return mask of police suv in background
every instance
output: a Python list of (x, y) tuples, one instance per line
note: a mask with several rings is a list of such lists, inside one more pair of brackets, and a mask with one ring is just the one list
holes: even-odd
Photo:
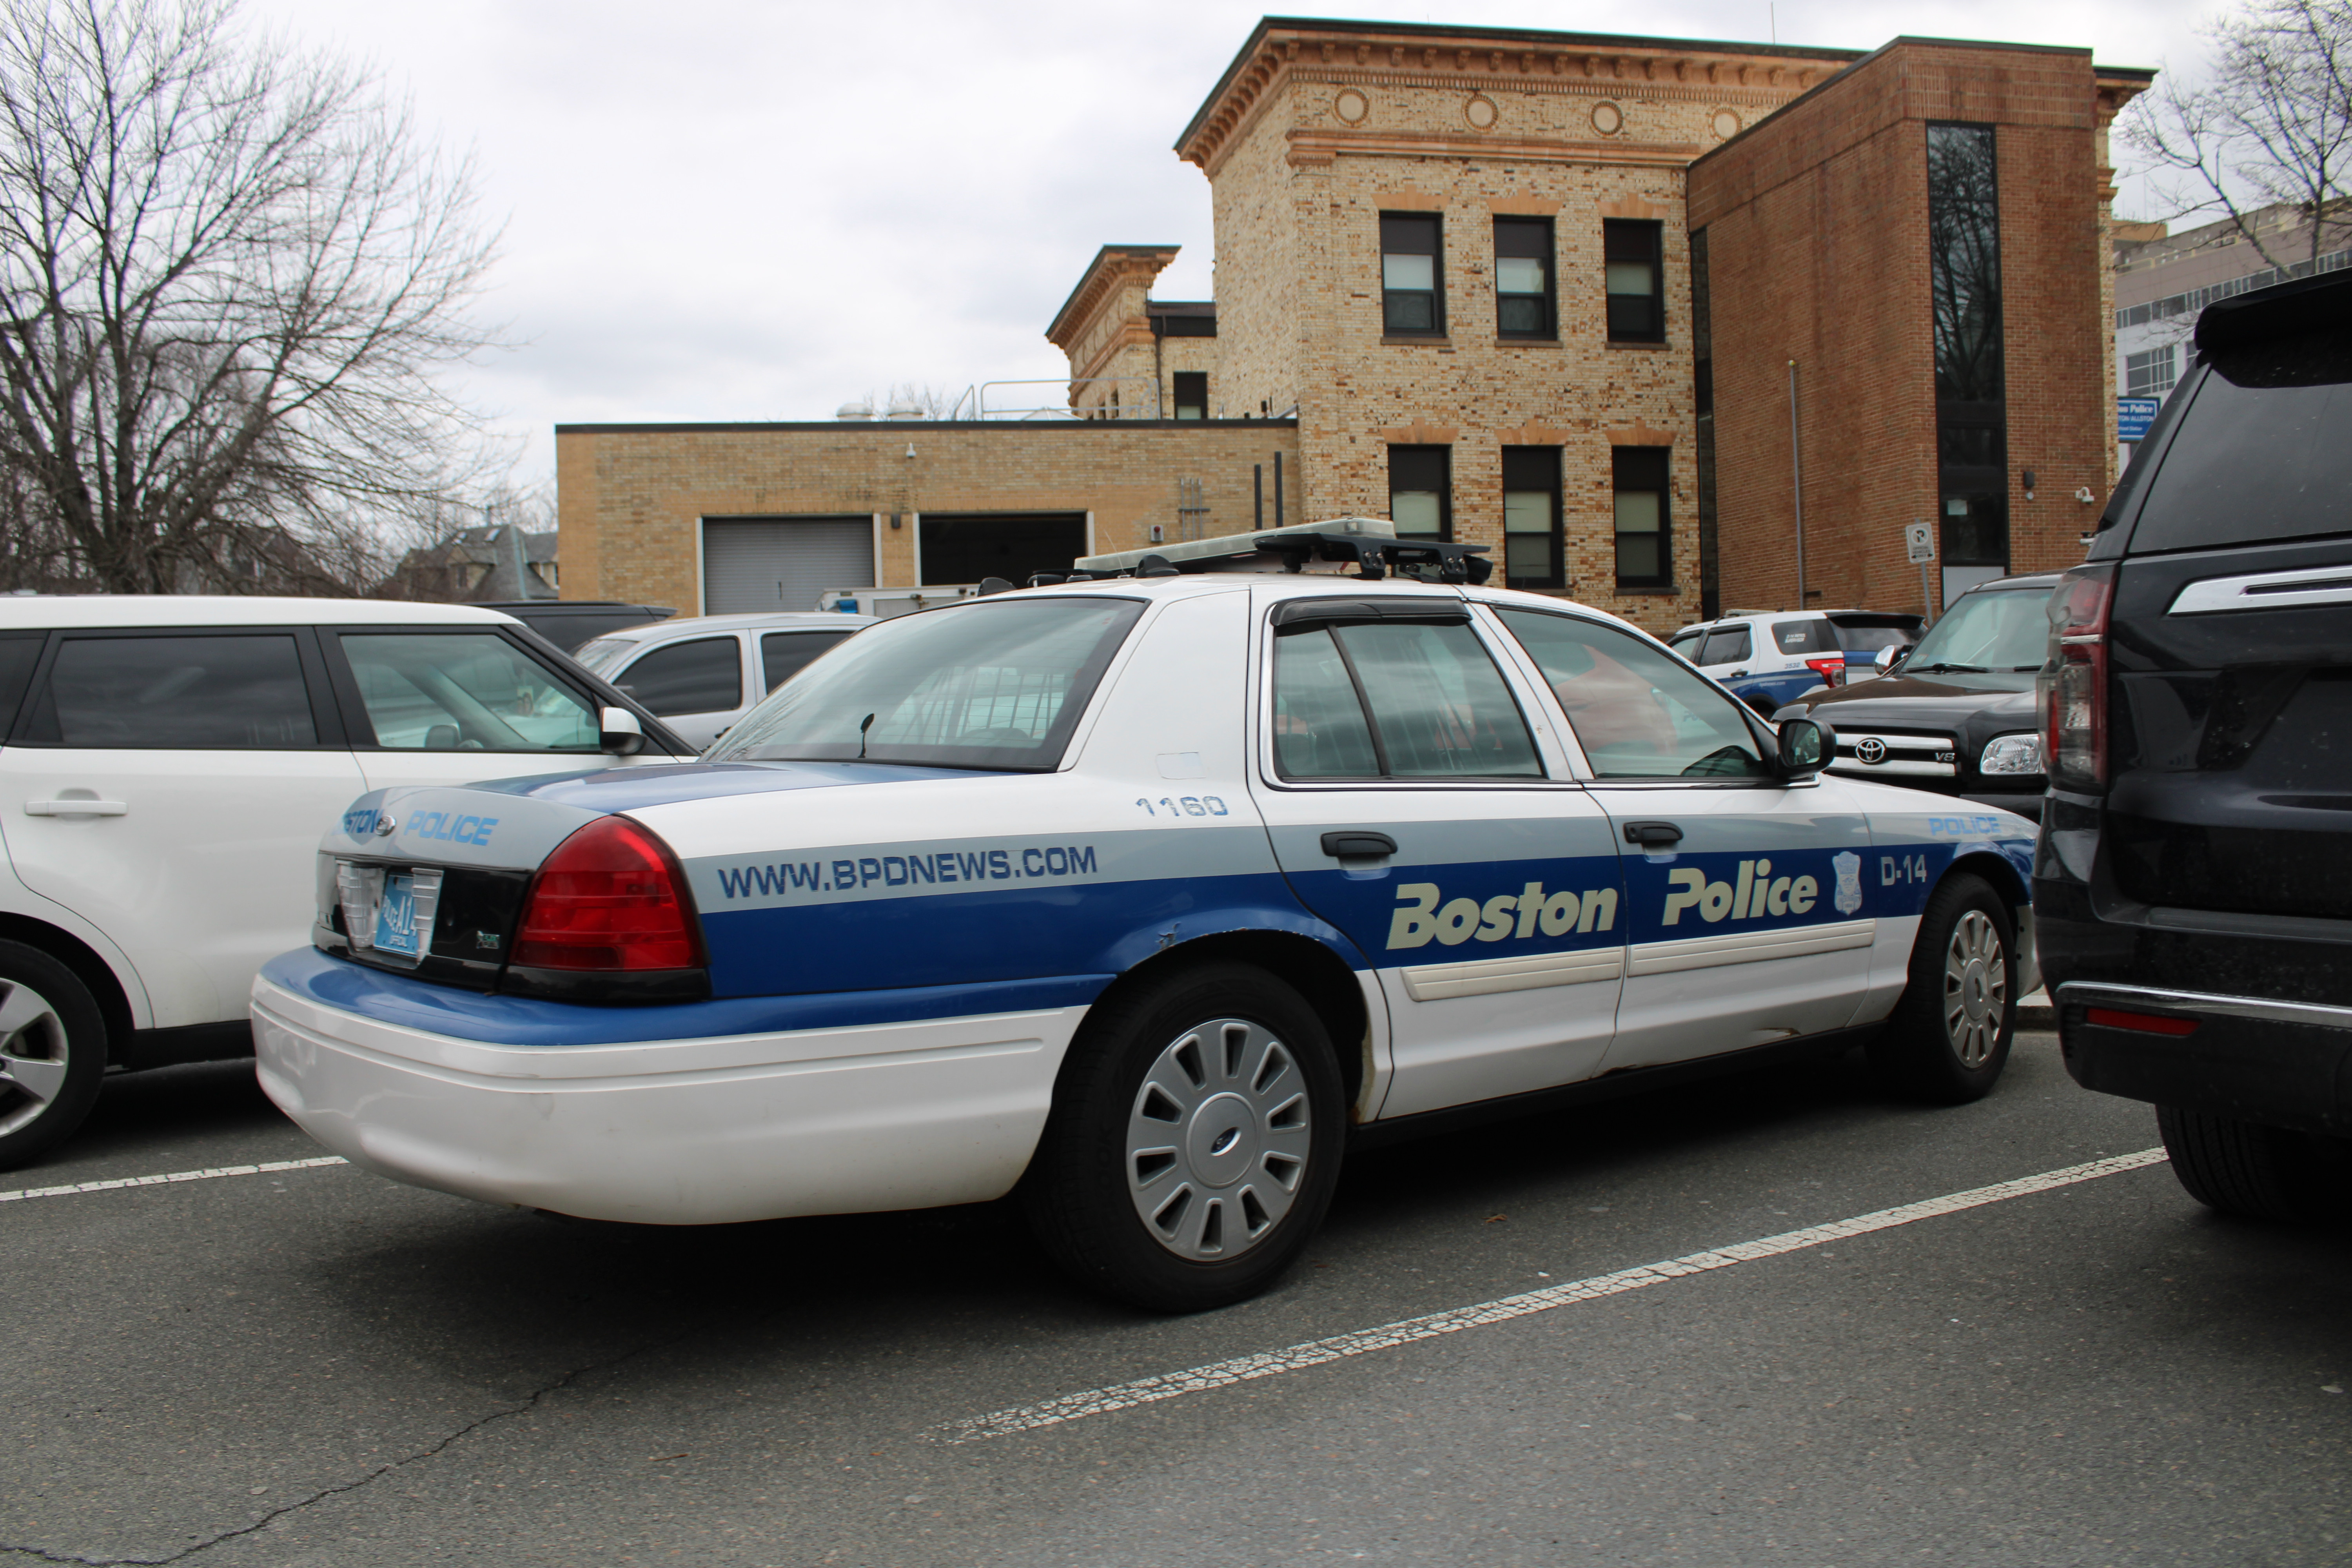
[[(668, 761), (691, 752), (646, 712), (506, 616), (465, 606), (254, 596), (0, 596), (0, 820), (6, 824), (0, 871), (0, 1170), (23, 1164), (67, 1136), (86, 1116), (106, 1072), (249, 1055), (247, 994), (257, 968), (303, 933), (317, 835), (364, 788), (467, 781), (585, 763), (611, 752)], [(415, 824), (420, 844), (495, 844), (496, 810)]]
[[(1483, 1115), (1863, 1044), (1889, 1080), (1930, 1101), (1980, 1097), (2003, 1070), (2018, 998), (2032, 986), (2025, 821), (1820, 773), (1829, 735), (1807, 720), (1773, 730), (1646, 635), (1602, 613), (1479, 585), (1486, 564), (1466, 548), (1329, 535), (1285, 548), (1330, 551), (1376, 574), (1418, 557), (1464, 583), (1172, 572), (1000, 594), (878, 624), (826, 655), (692, 764), (364, 795), (320, 847), (314, 945), (269, 963), (252, 993), (265, 1089), (316, 1139), (373, 1172), (452, 1193), (599, 1219), (686, 1225), (980, 1202), (1019, 1189), (1045, 1247), (1081, 1280), (1154, 1310), (1202, 1309), (1258, 1290), (1297, 1256), (1328, 1205), (1347, 1146)], [(493, 819), (495, 838), (435, 836), (430, 825)]]

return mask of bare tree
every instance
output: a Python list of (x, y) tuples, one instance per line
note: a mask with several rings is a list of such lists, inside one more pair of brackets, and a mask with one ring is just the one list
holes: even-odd
[(491, 258), (493, 239), (477, 224), (471, 164), (446, 161), (351, 67), (234, 32), (234, 0), (13, 0), (0, 18), (0, 458), (61, 549), (69, 577), (119, 592), (360, 588), (378, 519), (478, 479), (490, 453), (478, 420), (441, 388), (436, 374), (495, 341), (465, 314)]
[[(2242, 14), (2216, 21), (2206, 30), (2217, 50), (2210, 72), (2200, 81), (2165, 73), (2157, 89), (2135, 100), (2126, 111), (2121, 138), (2158, 179), (2158, 195), (2174, 205), (2176, 216), (2201, 214), (2222, 216), (2275, 268), (2313, 262), (2352, 222), (2346, 201), (2352, 167), (2352, 0), (2253, 0)], [(2305, 221), (2283, 235), (2275, 228), (2265, 234), (2252, 220), (2255, 212), (2279, 204), (2293, 207)], [(2278, 240), (2308, 235), (2304, 255), (2289, 255)]]

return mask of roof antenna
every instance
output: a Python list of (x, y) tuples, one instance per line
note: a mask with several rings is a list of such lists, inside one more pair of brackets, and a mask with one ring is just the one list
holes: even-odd
[(1768, 25), (1770, 35), (1770, 41), (1777, 47), (1777, 10), (1776, 4), (1768, 4)]
[(866, 760), (866, 753), (867, 733), (875, 721), (876, 714), (869, 712), (859, 725), (860, 742), (860, 749), (857, 760)]

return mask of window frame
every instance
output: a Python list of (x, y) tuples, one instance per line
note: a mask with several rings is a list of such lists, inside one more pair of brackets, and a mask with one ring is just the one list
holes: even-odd
[[(1608, 342), (1664, 344), (1666, 341), (1664, 220), (1603, 218), (1602, 247), (1604, 326)], [(1607, 287), (1607, 268), (1612, 259), (1612, 240), (1639, 233), (1648, 238), (1648, 254), (1643, 258), (1623, 257), (1615, 258), (1625, 261), (1639, 259), (1651, 266), (1652, 288), (1649, 296), (1652, 321), (1647, 331), (1621, 331), (1608, 314), (1608, 302), (1615, 298), (1633, 299), (1639, 296), (1614, 294)]]
[[(1499, 342), (1559, 342), (1559, 325), (1557, 303), (1558, 269), (1555, 226), (1553, 218), (1499, 215), (1493, 218), (1492, 242), (1495, 282), (1496, 334)], [(1504, 292), (1500, 286), (1501, 265), (1507, 255), (1513, 259), (1537, 259), (1541, 265), (1544, 283), (1539, 295), (1540, 323), (1534, 329), (1512, 329), (1503, 322)], [(1533, 241), (1514, 241), (1529, 248), (1505, 250), (1505, 235), (1540, 237)], [(1510, 298), (1527, 299), (1532, 296), (1515, 292)]]
[[(55, 627), (46, 630), (46, 641), (8, 725), (5, 745), (54, 751), (163, 752), (306, 752), (351, 750), (331, 673), (314, 627), (309, 624), (257, 623), (246, 625), (188, 626), (165, 626)], [(30, 738), (25, 731), (47, 686), (63, 645), (73, 640), (212, 637), (284, 636), (294, 639), (312, 721), (314, 742), (305, 746), (217, 747), (109, 745), (89, 745)]]
[[(1672, 590), (1675, 585), (1674, 534), (1672, 514), (1672, 447), (1612, 446), (1612, 574), (1617, 589)], [(1616, 497), (1622, 494), (1656, 493), (1658, 500), (1658, 572), (1653, 576), (1628, 575), (1622, 568), (1622, 541), (1628, 532), (1616, 527)], [(1654, 492), (1624, 483), (1624, 470), (1633, 454), (1654, 455), (1658, 465), (1658, 484)]]
[[(1444, 214), (1428, 212), (1382, 212), (1378, 213), (1376, 259), (1381, 283), (1381, 320), (1382, 339), (1438, 340), (1448, 336), (1444, 257)], [(1386, 261), (1389, 256), (1427, 256), (1431, 265), (1431, 283), (1428, 289), (1391, 289), (1387, 286)], [(1424, 296), (1430, 302), (1431, 325), (1423, 328), (1396, 326), (1391, 318), (1391, 301), (1393, 298)], [(1431, 228), (1428, 251), (1390, 249), (1390, 224), (1427, 224)]]
[[(1435, 492), (1438, 497), (1439, 531), (1435, 537), (1440, 542), (1452, 542), (1454, 537), (1452, 446), (1390, 444), (1386, 448), (1389, 487), (1389, 517), (1393, 525), (1395, 513), (1395, 498), (1400, 492), (1397, 481), (1397, 458), (1400, 453), (1421, 455), (1434, 454), (1440, 466), (1439, 482)], [(1417, 533), (1405, 537), (1420, 539), (1427, 537)], [(1402, 493), (1428, 493), (1421, 490), (1409, 490)]]

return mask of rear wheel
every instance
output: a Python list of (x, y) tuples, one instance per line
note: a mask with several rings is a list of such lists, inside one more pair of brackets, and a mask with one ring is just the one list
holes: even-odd
[(70, 1134), (86, 1117), (97, 1095), (106, 1065), (107, 1044), (102, 1015), (87, 988), (70, 970), (46, 952), (20, 942), (0, 941), (0, 1171), (24, 1165)]
[(1319, 1225), (1336, 1185), (1345, 1129), (1342, 1083), (1321, 1020), (1296, 992), (1254, 966), (1216, 963), (1169, 974), (1097, 1008), (1088, 1016), (1061, 1075), (1053, 1112), (1022, 1192), (1039, 1241), (1075, 1277), (1104, 1293), (1155, 1311), (1189, 1311), (1225, 1305), (1261, 1291), (1296, 1259)]
[(2013, 928), (2007, 906), (1983, 879), (1963, 872), (1947, 877), (1930, 897), (1915, 942), (1906, 990), (1868, 1052), (1873, 1068), (1889, 1086), (1906, 1095), (1934, 1103), (1958, 1104), (1989, 1094), (2005, 1066), (2014, 1031), (2017, 975)]
[(2176, 1177), (2193, 1199), (2219, 1211), (2244, 1217), (2293, 1222), (2334, 1219), (2352, 1215), (2352, 1140), (2333, 1139), (2180, 1108), (2158, 1107), (2158, 1128)]

